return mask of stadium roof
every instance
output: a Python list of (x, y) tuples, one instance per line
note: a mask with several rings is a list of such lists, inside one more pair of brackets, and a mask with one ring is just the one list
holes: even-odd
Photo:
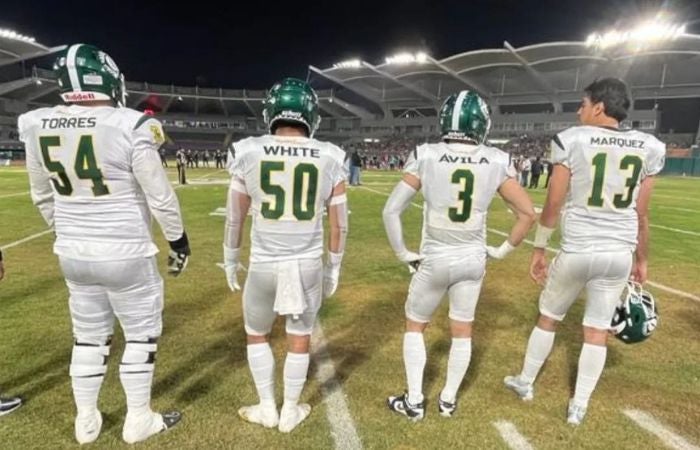
[(65, 46), (50, 48), (39, 43), (32, 37), (22, 35), (11, 30), (4, 29), (0, 29), (0, 66), (11, 64), (23, 61), (27, 59), (43, 56), (64, 49)]
[(499, 104), (522, 103), (551, 103), (560, 108), (563, 94), (572, 93), (578, 98), (582, 88), (596, 78), (607, 76), (617, 76), (626, 80), (632, 89), (645, 88), (700, 87), (700, 35), (683, 34), (675, 38), (639, 47), (624, 45), (602, 49), (585, 41), (567, 41), (543, 43), (516, 48), (505, 41), (503, 47), (469, 51), (438, 60), (424, 54), (402, 55), (378, 65), (358, 60), (347, 61), (325, 69), (310, 66), (310, 70), (316, 74), (318, 85), (330, 82), (345, 88), (382, 108), (385, 114), (396, 108), (437, 108), (447, 95), (463, 89), (474, 89)]

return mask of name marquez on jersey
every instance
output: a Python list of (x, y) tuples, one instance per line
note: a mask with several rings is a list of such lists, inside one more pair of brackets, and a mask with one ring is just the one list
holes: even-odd
[(590, 139), (590, 145), (609, 146), (615, 146), (629, 148), (637, 148), (641, 149), (644, 148), (645, 141), (640, 140), (628, 139), (612, 137), (606, 137), (592, 136)]
[(271, 146), (264, 146), (264, 150), (266, 155), (286, 156), (305, 157), (320, 158), (320, 153), (319, 149), (302, 147)]
[(95, 128), (97, 121), (95, 117), (73, 117), (71, 118), (61, 118), (41, 119), (42, 123), (42, 129), (74, 128)]
[(455, 163), (468, 164), (489, 164), (489, 160), (485, 157), (482, 157), (477, 160), (475, 157), (473, 160), (471, 156), (460, 156), (454, 155), (444, 154), (440, 157), (439, 162)]

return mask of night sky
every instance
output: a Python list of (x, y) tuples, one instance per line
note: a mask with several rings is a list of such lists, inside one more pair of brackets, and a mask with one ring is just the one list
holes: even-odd
[(111, 55), (129, 80), (190, 86), (263, 89), (284, 76), (306, 77), (308, 64), (325, 68), (340, 60), (357, 57), (379, 65), (387, 56), (401, 50), (424, 51), (439, 59), (464, 51), (491, 47), (502, 48), (505, 39), (516, 47), (554, 40), (583, 40), (592, 31), (603, 30), (665, 8), (675, 14), (677, 20), (688, 23), (688, 32), (700, 33), (700, 1), (562, 0), (447, 1), (429, 0), (318, 2), (231, 1), (226, 3), (193, 1), (189, 7), (175, 7), (152, 1), (23, 1), (5, 0), (0, 8), (0, 26), (31, 36), (48, 46), (81, 42), (96, 45)]

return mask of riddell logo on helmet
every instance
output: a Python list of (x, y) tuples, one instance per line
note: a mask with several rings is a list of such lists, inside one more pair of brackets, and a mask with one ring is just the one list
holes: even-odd
[(69, 92), (71, 93), (66, 93), (62, 95), (63, 99), (66, 101), (76, 102), (85, 101), (97, 100), (96, 96), (92, 93), (76, 92)]

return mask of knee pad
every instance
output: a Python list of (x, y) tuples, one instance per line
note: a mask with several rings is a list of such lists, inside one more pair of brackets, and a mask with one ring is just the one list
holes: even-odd
[(155, 359), (157, 348), (157, 338), (150, 338), (145, 341), (127, 341), (119, 370), (121, 374), (136, 373), (153, 372)]
[(104, 376), (107, 369), (107, 361), (110, 351), (111, 337), (104, 342), (94, 343), (82, 342), (78, 340), (75, 341), (72, 353), (70, 369), (70, 377), (91, 377)]

